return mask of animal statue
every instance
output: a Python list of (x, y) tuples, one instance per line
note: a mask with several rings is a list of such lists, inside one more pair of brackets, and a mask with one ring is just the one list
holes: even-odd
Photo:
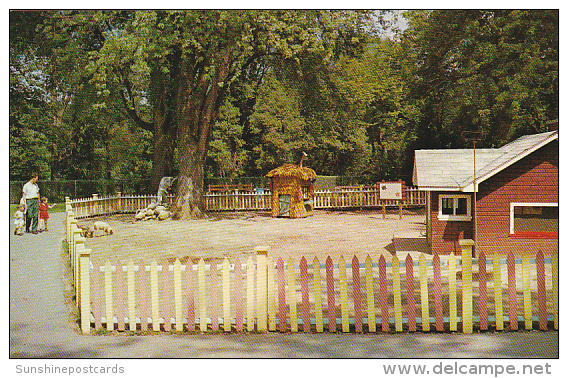
[(96, 231), (101, 230), (105, 233), (108, 234), (113, 234), (113, 230), (108, 224), (108, 223), (101, 221), (96, 221), (93, 226), (94, 231), (96, 234)]
[(176, 178), (168, 176), (166, 176), (161, 179), (159, 186), (157, 195), (157, 199), (158, 203), (165, 203), (166, 201), (166, 197), (168, 193), (173, 185), (176, 179)]

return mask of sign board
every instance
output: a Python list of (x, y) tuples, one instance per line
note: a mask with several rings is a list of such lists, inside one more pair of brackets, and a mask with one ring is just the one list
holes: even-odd
[(379, 187), (379, 198), (382, 200), (403, 200), (403, 193), (402, 182), (382, 182), (377, 184)]

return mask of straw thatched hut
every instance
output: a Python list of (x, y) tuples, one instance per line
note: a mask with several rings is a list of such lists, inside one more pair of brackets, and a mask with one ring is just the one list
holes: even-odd
[(286, 164), (269, 172), (265, 177), (271, 179), (272, 212), (271, 213), (272, 217), (283, 216), (288, 216), (291, 218), (302, 218), (313, 214), (313, 183), (316, 179), (316, 175), (313, 169), (292, 164)]

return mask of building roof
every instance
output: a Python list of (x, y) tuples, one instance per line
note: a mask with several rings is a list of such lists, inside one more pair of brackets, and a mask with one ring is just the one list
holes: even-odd
[(295, 177), (305, 181), (315, 181), (317, 177), (315, 171), (309, 168), (305, 167), (300, 167), (296, 165), (292, 164), (286, 164), (282, 166), (272, 170), (265, 175), (266, 178), (279, 177)]
[[(473, 192), (474, 168), (473, 149), (450, 149), (446, 150), (415, 150), (415, 156), (413, 178), (413, 184), (424, 190), (440, 190)], [(497, 149), (476, 149), (475, 154), (476, 172), (475, 176), (476, 186), (499, 172), (552, 141), (558, 139), (558, 131), (524, 136)]]

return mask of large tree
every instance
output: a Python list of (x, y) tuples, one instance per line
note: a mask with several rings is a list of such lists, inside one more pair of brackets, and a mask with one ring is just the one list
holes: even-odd
[[(371, 13), (344, 11), (315, 11), (138, 11), (124, 17), (117, 23), (110, 23), (108, 14), (100, 16), (109, 26), (103, 48), (93, 55), (93, 71), (97, 76), (102, 92), (111, 90), (107, 87), (111, 74), (115, 84), (123, 85), (122, 92), (130, 113), (139, 119), (141, 127), (153, 123), (154, 141), (154, 164), (172, 164), (173, 146), (177, 147), (177, 165), (179, 169), (176, 204), (176, 215), (180, 218), (199, 217), (203, 208), (202, 195), (206, 158), (213, 128), (230, 87), (252, 63), (268, 55), (277, 55), (284, 59), (299, 61), (305, 54), (327, 60), (342, 52), (343, 48), (358, 44), (371, 19)], [(147, 104), (152, 106), (153, 121), (149, 122), (138, 116), (137, 110)], [(157, 143), (163, 135), (166, 145)], [(160, 128), (160, 121), (166, 126)]]

